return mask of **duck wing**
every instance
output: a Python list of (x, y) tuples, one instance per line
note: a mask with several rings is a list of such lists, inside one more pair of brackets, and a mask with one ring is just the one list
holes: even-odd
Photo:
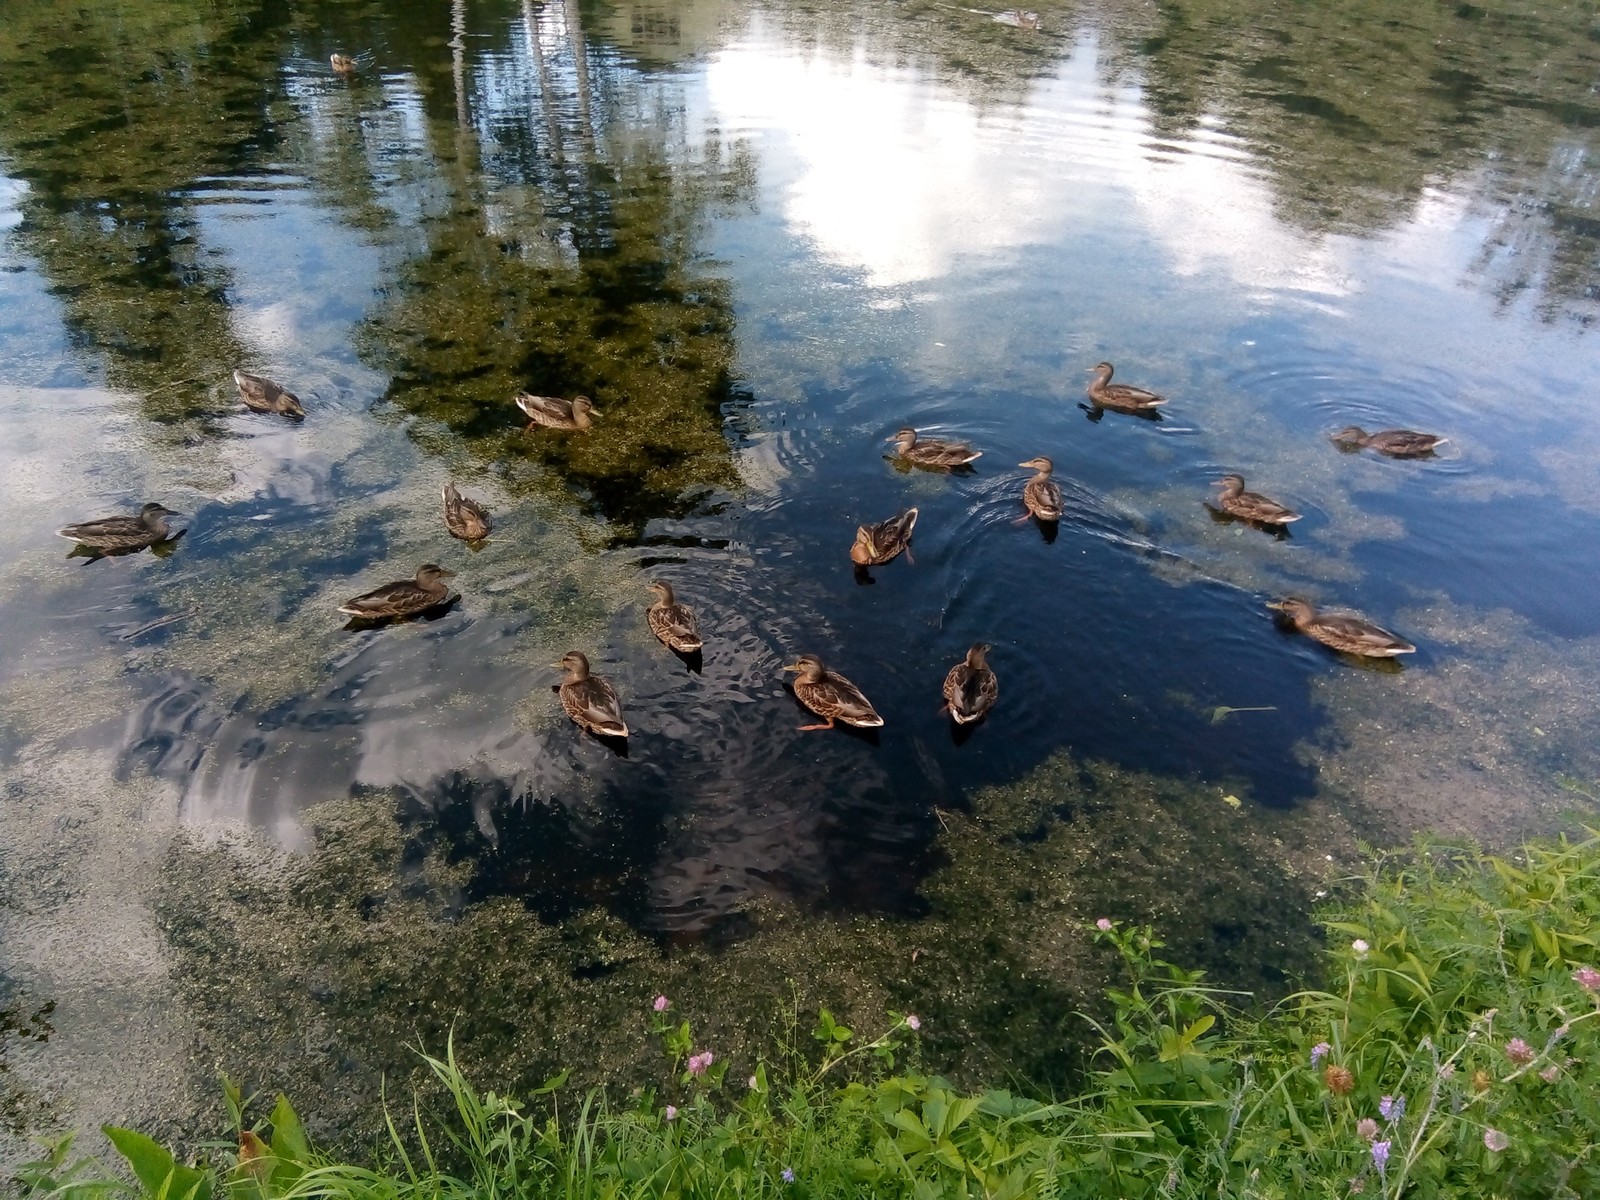
[(356, 617), (371, 618), (417, 614), (446, 603), (455, 597), (446, 590), (434, 591), (420, 587), (415, 581), (407, 580), (387, 584), (346, 601), (337, 611)]
[(60, 536), (88, 545), (109, 539), (119, 540), (144, 537), (153, 542), (160, 539), (160, 535), (148, 528), (139, 517), (115, 516), (67, 526), (57, 531)]
[(298, 398), (273, 380), (236, 370), (233, 376), (241, 398), (247, 407), (257, 411), (275, 413), (303, 411)]
[(976, 670), (964, 661), (953, 667), (947, 675), (944, 685), (944, 695), (953, 718), (959, 725), (979, 720), (993, 706), (998, 694), (997, 679), (993, 671), (988, 669)]
[(1221, 502), (1222, 509), (1237, 517), (1266, 524), (1285, 524), (1301, 519), (1301, 515), (1261, 494), (1245, 491), (1231, 498), (1224, 497)]
[(918, 508), (912, 507), (882, 522), (862, 527), (867, 535), (867, 544), (863, 549), (865, 557), (858, 557), (856, 547), (852, 547), (852, 558), (864, 565), (881, 565), (890, 561), (906, 550), (918, 516)]
[(585, 679), (563, 683), (560, 689), (560, 697), (563, 708), (576, 723), (592, 732), (608, 736), (628, 737), (628, 728), (621, 716), (620, 702), (611, 686), (602, 678), (592, 675)]
[(1123, 384), (1109, 384), (1099, 391), (1090, 393), (1092, 399), (1104, 407), (1142, 409), (1157, 407), (1167, 403), (1167, 399), (1160, 395), (1139, 387)]
[(487, 510), (475, 501), (462, 496), (453, 484), (447, 484), (443, 492), (444, 518), (448, 530), (453, 536), (468, 541), (476, 541), (488, 536), (492, 526)]
[(843, 676), (830, 671), (825, 673), (822, 679), (815, 682), (798, 681), (795, 686), (796, 694), (806, 706), (825, 718), (841, 720), (848, 724), (865, 727), (878, 727), (885, 723), (857, 686)]
[(572, 403), (566, 400), (558, 397), (539, 396), (522, 392), (515, 397), (515, 404), (532, 420), (541, 424), (565, 426), (574, 422)]
[(1390, 430), (1372, 434), (1368, 444), (1382, 453), (1400, 457), (1427, 454), (1449, 439), (1443, 437), (1407, 430)]
[(647, 621), (654, 635), (671, 649), (685, 653), (691, 653), (702, 648), (702, 641), (694, 613), (682, 604), (674, 603), (670, 605), (656, 604), (647, 609)]
[(1041, 521), (1058, 521), (1063, 513), (1063, 502), (1061, 488), (1052, 479), (1034, 479), (1027, 482), (1024, 488), (1023, 501), (1030, 513)]
[(1343, 614), (1319, 614), (1307, 628), (1307, 632), (1320, 641), (1338, 650), (1370, 657), (1386, 657), (1415, 652), (1415, 646), (1387, 630), (1361, 617)]

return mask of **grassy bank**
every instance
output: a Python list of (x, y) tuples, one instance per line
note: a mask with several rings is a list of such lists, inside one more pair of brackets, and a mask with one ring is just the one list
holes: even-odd
[[(225, 1193), (241, 1197), (1200, 1196), (1576, 1197), (1600, 1194), (1600, 955), (1600, 838), (1535, 846), (1507, 859), (1436, 845), (1378, 857), (1344, 902), (1318, 913), (1328, 941), (1320, 988), (1297, 992), (1265, 1012), (1165, 959), (1150, 929), (1100, 920), (1092, 931), (1104, 954), (1121, 958), (1127, 981), (1109, 994), (1113, 1019), (1079, 1026), (1097, 1049), (1078, 1095), (1053, 1101), (996, 1090), (967, 1094), (918, 1070), (921, 1018), (892, 1012), (876, 1037), (843, 1027), (828, 1013), (794, 1020), (762, 1057), (733, 1063), (696, 1037), (692, 1019), (663, 995), (639, 1015), (640, 1039), (654, 1039), (664, 1055), (659, 1084), (627, 1095), (574, 1091), (561, 1074), (521, 1100), (477, 1090), (452, 1054), (425, 1060), (454, 1103), (431, 1109), (395, 1098), (388, 1139), (359, 1164), (319, 1155), (286, 1098), (271, 1107), (225, 1089), (234, 1133), (186, 1164), (134, 1131), (107, 1129), (145, 1196), (202, 1200)], [(87, 1197), (122, 1190), (105, 1167), (61, 1141), (19, 1176), (25, 1191)]]

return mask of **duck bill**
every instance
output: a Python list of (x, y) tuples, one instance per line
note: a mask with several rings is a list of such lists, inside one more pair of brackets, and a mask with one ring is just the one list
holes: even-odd
[(799, 663), (792, 663), (785, 665), (780, 669), (784, 672), (794, 672), (798, 673), (802, 669)]
[(1265, 606), (1270, 609), (1278, 611), (1285, 611), (1287, 607), (1286, 603), (1282, 601), (1268, 601)]

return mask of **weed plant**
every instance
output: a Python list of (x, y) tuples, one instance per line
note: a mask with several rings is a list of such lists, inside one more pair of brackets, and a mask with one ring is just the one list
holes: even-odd
[(475, 1089), (449, 1049), (426, 1062), (453, 1100), (451, 1110), (427, 1113), (415, 1101), (370, 1167), (333, 1160), (316, 1152), (286, 1097), (262, 1117), (231, 1082), (224, 1087), (235, 1136), (186, 1162), (132, 1129), (104, 1130), (132, 1173), (121, 1181), (59, 1139), (16, 1179), (31, 1194), (83, 1198), (127, 1194), (169, 1200), (654, 1198), (823, 1197), (1378, 1197), (1569, 1198), (1600, 1196), (1596, 1143), (1600, 1122), (1600, 980), (1595, 941), (1600, 913), (1600, 837), (1530, 847), (1510, 859), (1434, 844), (1372, 858), (1370, 869), (1320, 915), (1329, 936), (1325, 988), (1298, 992), (1264, 1013), (1162, 957), (1154, 931), (1101, 918), (1087, 930), (1125, 965), (1127, 982), (1109, 993), (1111, 1018), (1085, 1022), (1099, 1046), (1080, 1095), (1056, 1102), (997, 1090), (965, 1095), (920, 1070), (917, 1016), (891, 1013), (885, 1031), (867, 1040), (821, 1011), (807, 1039), (794, 1019), (769, 1057), (736, 1074), (661, 995), (640, 1024), (660, 1041), (668, 1067), (658, 1088), (626, 1096), (569, 1096), (563, 1073), (522, 1101)]

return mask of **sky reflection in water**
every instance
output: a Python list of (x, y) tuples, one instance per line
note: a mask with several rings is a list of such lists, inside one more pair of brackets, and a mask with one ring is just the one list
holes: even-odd
[[(694, 934), (762, 892), (845, 906), (911, 908), (938, 806), (1021, 774), (1056, 749), (1201, 779), (1273, 806), (1307, 801), (1318, 785), (1304, 746), (1326, 744), (1314, 690), (1349, 667), (1274, 629), (1262, 601), (1290, 590), (1357, 606), (1422, 643), (1407, 672), (1431, 672), (1472, 649), (1429, 638), (1452, 604), (1518, 613), (1542, 641), (1600, 635), (1585, 589), (1600, 535), (1591, 489), (1595, 230), (1583, 224), (1593, 124), (1553, 118), (1520, 148), (1545, 160), (1506, 177), (1504, 131), (1445, 145), (1431, 124), (1350, 135), (1352, 117), (1242, 85), (1175, 119), (1170, 42), (1138, 41), (1121, 22), (1048, 14), (1039, 34), (954, 9), (820, 18), (686, 6), (664, 27), (644, 8), (588, 14), (569, 4), (439, 18), (400, 10), (340, 34), (376, 64), (349, 83), (327, 74), (323, 30), (296, 28), (246, 43), (272, 77), (271, 122), (159, 197), (148, 229), (86, 184), (62, 183), (13, 141), (0, 306), (5, 525), (0, 542), (18, 566), (0, 629), (22, 651), (0, 677), (78, 681), (101, 707), (70, 736), (181, 788), (187, 821), (252, 820), (296, 844), (302, 810), (334, 795), (399, 788), (418, 826), (482, 861), (475, 894), (512, 891), (556, 915), (599, 900), (652, 927)], [(66, 566), (50, 529), (156, 495), (194, 513), (194, 533), (171, 559)], [(777, 669), (797, 652), (817, 652), (861, 684), (890, 722), (880, 739), (805, 733)], [(430, 559), (453, 567), (465, 601), (436, 622), (354, 635), (338, 627), (336, 603)], [(576, 644), (619, 686), (635, 733), (625, 758), (574, 733), (553, 705), (549, 662)], [(958, 742), (937, 710), (942, 673), (974, 640), (992, 641), (1003, 693), (993, 720)], [(690, 676), (643, 631), (644, 583), (666, 576), (710, 629), (703, 674)], [(883, 437), (905, 422), (971, 439), (986, 452), (971, 476), (904, 474), (883, 459)], [(1283, 542), (1208, 516), (1209, 482), (1228, 469), (1307, 515)], [(521, 432), (508, 398), (516, 388), (595, 395), (608, 416), (586, 440)], [(1338, 454), (1325, 434), (1350, 422), (1448, 432), (1448, 453), (1417, 464)], [(1159, 424), (1081, 410), (1085, 370), (1101, 359), (1173, 399)], [(855, 524), (921, 506), (914, 554), (856, 583), (846, 555)], [(282, 378), (313, 410), (302, 427), (232, 412), (225, 375), (238, 362)], [(1053, 457), (1069, 508), (1054, 542), (1018, 523), (1022, 459)], [(490, 503), (497, 535), (476, 555), (443, 536), (436, 496), (447, 477)], [(139, 263), (193, 262), (165, 299), (111, 269), (119, 244), (165, 226), (182, 232)], [(1442, 151), (1449, 159), (1387, 191), (1359, 175), (1364, 137), (1379, 171)], [(118, 340), (133, 305), (162, 316), (142, 347)], [(1244, 44), (1234, 64), (1246, 80), (1284, 72)], [(179, 611), (194, 615), (132, 640), (124, 633)], [(43, 736), (13, 713), (15, 740)]]

